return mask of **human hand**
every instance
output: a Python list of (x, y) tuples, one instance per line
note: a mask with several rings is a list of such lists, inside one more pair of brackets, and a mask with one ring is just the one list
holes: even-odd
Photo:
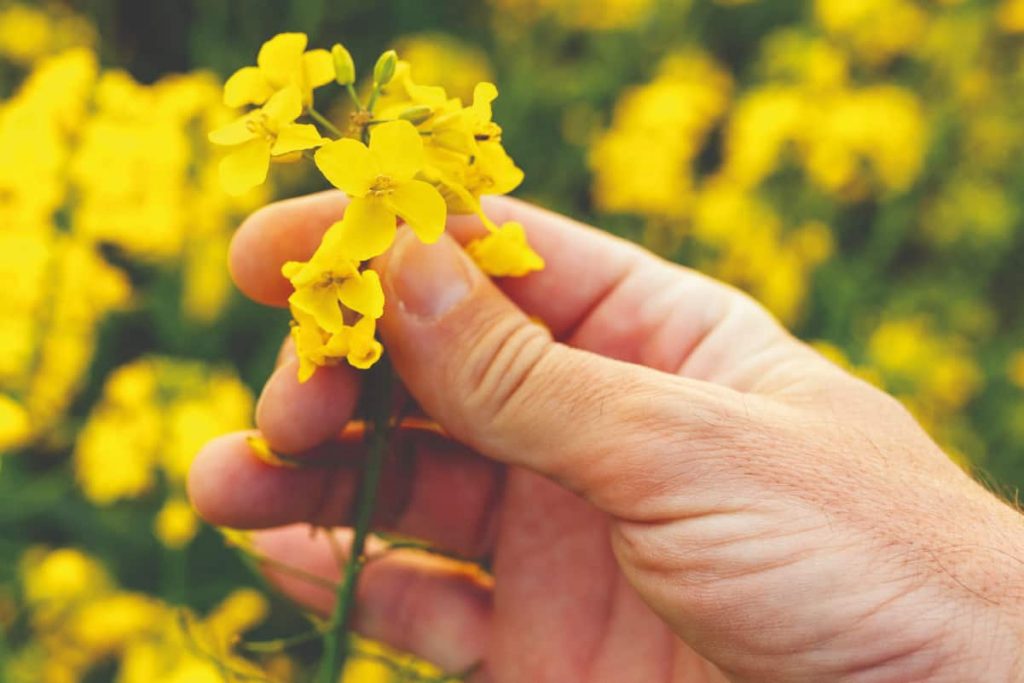
[[(498, 198), (487, 209), (496, 220), (520, 220), (549, 267), (525, 278), (491, 284), (455, 246), (480, 233), (473, 220), (456, 217), (438, 245), (422, 246), (406, 233), (378, 264), (389, 303), (379, 327), (395, 367), (411, 395), (448, 436), (423, 429), (405, 429), (406, 468), (392, 467), (384, 482), (377, 528), (426, 539), (440, 548), (489, 562), (493, 583), (446, 559), (411, 551), (388, 552), (368, 564), (357, 600), (357, 630), (458, 672), (480, 661), (473, 681), (912, 681), (1019, 680), (1024, 614), (1021, 608), (1021, 517), (953, 465), (894, 399), (850, 376), (786, 333), (762, 308), (741, 293), (607, 235), (517, 201)], [(336, 438), (358, 399), (360, 377), (348, 367), (321, 368), (306, 385), (296, 382), (296, 359), (286, 346), (256, 410), (258, 427), (275, 451), (300, 455), (329, 453), (340, 464), (334, 470), (272, 468), (252, 456), (242, 433), (215, 440), (197, 457), (189, 484), (195, 506), (211, 523), (263, 530), (254, 539), (260, 552), (307, 572), (337, 578), (330, 545), (298, 524), (344, 525), (351, 511), (362, 447), (356, 441)], [(240, 229), (232, 248), (232, 270), (240, 289), (261, 303), (284, 306), (291, 289), (279, 273), (282, 262), (307, 258), (346, 203), (336, 192), (276, 204), (259, 212)], [(268, 574), (287, 594), (316, 610), (329, 611), (332, 592), (268, 566)]]

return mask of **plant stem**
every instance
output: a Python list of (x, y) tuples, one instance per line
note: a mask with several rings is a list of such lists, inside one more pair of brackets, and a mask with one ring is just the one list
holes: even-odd
[(366, 106), (366, 110), (372, 114), (379, 96), (381, 93), (381, 86), (375, 83), (374, 84), (373, 89), (370, 95), (369, 100)]
[(344, 136), (340, 129), (339, 129), (329, 120), (315, 109), (310, 106), (307, 110), (308, 115), (330, 133), (340, 138)]
[(363, 111), (363, 105), (352, 83), (349, 83), (346, 87), (347, 91), (349, 95), (356, 107), (357, 111)]
[(359, 576), (366, 563), (365, 549), (375, 506), (390, 430), (392, 371), (388, 360), (385, 356), (374, 367), (366, 385), (367, 389), (366, 400), (368, 422), (373, 429), (368, 434), (369, 444), (368, 455), (359, 491), (352, 543), (342, 580), (337, 589), (336, 600), (328, 630), (325, 636), (324, 654), (319, 675), (319, 683), (337, 683), (342, 672), (349, 652), (348, 631)]

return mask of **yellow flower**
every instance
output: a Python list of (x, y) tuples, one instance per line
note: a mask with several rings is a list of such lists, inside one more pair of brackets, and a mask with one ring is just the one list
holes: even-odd
[(224, 101), (227, 106), (236, 107), (252, 104), (260, 105), (268, 101), (275, 92), (293, 86), (299, 90), (302, 103), (308, 106), (312, 101), (312, 90), (334, 80), (335, 72), (332, 57), (327, 50), (319, 49), (306, 52), (308, 37), (301, 33), (282, 33), (264, 43), (258, 54), (256, 67), (245, 67), (235, 72), (224, 85)]
[(1024, 389), (1024, 349), (1014, 353), (1011, 357), (1007, 367), (1007, 373), (1011, 382), (1019, 388)]
[(347, 193), (352, 199), (341, 222), (335, 228), (348, 256), (355, 260), (367, 260), (384, 252), (393, 242), (396, 232), (396, 216), (402, 218), (425, 243), (436, 241), (444, 229), (447, 209), (444, 200), (435, 187), (414, 177), (424, 168), (425, 158), (422, 141), (414, 126), (406, 121), (392, 121), (375, 126), (371, 131), (369, 147), (354, 139), (346, 138), (325, 144), (316, 152), (316, 165), (330, 182)]
[(506, 277), (519, 277), (544, 268), (544, 260), (528, 244), (523, 226), (517, 222), (507, 222), (484, 237), (474, 240), (467, 245), (466, 250), (469, 255), (485, 273), (493, 276)]
[(335, 365), (342, 359), (346, 359), (350, 365), (359, 369), (368, 369), (379, 360), (383, 352), (383, 346), (375, 339), (376, 321), (370, 317), (364, 317), (352, 326), (345, 325), (341, 332), (333, 334), (327, 333), (319, 327), (314, 319), (299, 310), (293, 309), (293, 322), (291, 332), (296, 348), (296, 353), (299, 359), (299, 382), (306, 382), (318, 367)]
[(198, 519), (190, 504), (185, 500), (177, 498), (167, 500), (158, 513), (154, 523), (154, 533), (164, 546), (173, 549), (180, 549), (187, 545), (195, 536), (199, 529)]
[(18, 402), (6, 394), (0, 393), (0, 454), (10, 451), (20, 446), (30, 437), (32, 430), (30, 417), (24, 407)]
[(222, 160), (220, 166), (221, 181), (228, 194), (239, 195), (265, 182), (271, 157), (278, 157), (320, 146), (324, 141), (314, 125), (308, 124), (298, 124), (294, 122), (302, 113), (301, 93), (297, 87), (289, 86), (271, 96), (263, 107), (251, 112), (229, 124), (210, 133), (209, 140), (216, 144), (237, 148)]
[(152, 628), (165, 616), (166, 608), (153, 598), (142, 594), (119, 591), (88, 602), (70, 616), (65, 627), (71, 642), (97, 658), (120, 651), (126, 644)]
[(346, 359), (352, 366), (358, 369), (368, 369), (378, 361), (383, 353), (383, 346), (375, 339), (376, 325), (376, 320), (368, 317), (364, 317), (354, 325), (346, 328), (344, 338)]
[(333, 248), (336, 242), (328, 237), (309, 262), (287, 262), (281, 271), (292, 283), (295, 290), (289, 299), (291, 306), (313, 317), (320, 327), (333, 334), (342, 332), (345, 326), (343, 314), (339, 304), (362, 315), (377, 319), (383, 314), (384, 295), (378, 274), (372, 270), (359, 271), (356, 263), (352, 262), (342, 250)]
[(443, 192), (453, 212), (469, 213), (479, 211), (477, 198), (483, 194), (505, 194), (513, 190), (522, 182), (523, 174), (501, 145), (502, 130), (492, 119), (492, 103), (498, 96), (497, 88), (490, 82), (481, 82), (475, 87), (472, 105), (462, 108), (457, 100), (453, 100), (423, 126), (429, 134), (426, 147), (428, 167), (433, 175), (437, 176)]

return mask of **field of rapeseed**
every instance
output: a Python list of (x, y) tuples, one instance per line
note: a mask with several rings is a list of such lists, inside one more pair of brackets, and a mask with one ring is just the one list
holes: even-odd
[[(493, 174), (499, 188), (623, 235), (752, 293), (802, 338), (902, 399), (954, 458), (1011, 497), (1024, 481), (1024, 63), (1024, 0), (513, 0), (369, 3), (130, 0), (37, 3), (0, 1), (0, 568), (0, 680), (15, 682), (309, 681), (321, 654), (318, 642), (301, 636), (323, 625), (266, 590), (250, 567), (256, 555), (243, 534), (206, 527), (193, 513), (183, 487), (190, 461), (205, 440), (251, 425), (255, 398), (289, 329), (289, 315), (247, 303), (232, 287), (225, 260), (231, 234), (246, 214), (271, 200), (338, 185), (329, 157), (363, 153), (318, 139), (264, 154), (268, 158), (317, 148), (315, 163), (273, 164), (268, 183), (219, 170), (250, 139), (231, 135), (240, 104), (271, 106), (252, 91), (225, 104), (225, 80), (281, 31), (302, 31), (313, 49), (344, 43), (361, 69), (353, 89), (366, 98), (378, 54), (395, 47), (416, 83), (441, 85), (469, 109), (486, 98), (511, 160)], [(346, 681), (443, 680), (422, 664), (360, 642)], [(316, 317), (316, 301), (293, 302), (296, 335), (317, 340), (307, 370), (330, 359), (332, 321)], [(336, 330), (349, 335), (334, 356), (370, 366), (379, 355), (370, 330), (360, 343), (339, 319)], [(424, 121), (408, 102), (383, 95), (380, 106), (409, 122), (379, 136), (404, 135)], [(338, 87), (315, 101), (327, 121), (345, 121), (353, 104)], [(443, 202), (469, 210), (478, 194), (462, 171)], [(349, 302), (370, 324), (378, 307), (371, 282)], [(423, 230), (437, 230), (441, 199), (421, 198), (429, 208)], [(538, 267), (524, 250), (510, 270)], [(479, 82), (497, 83), (500, 98), (478, 89)], [(495, 273), (510, 263), (489, 253)]]

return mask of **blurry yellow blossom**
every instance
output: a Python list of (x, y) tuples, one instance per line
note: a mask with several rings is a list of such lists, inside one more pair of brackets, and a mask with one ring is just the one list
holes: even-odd
[(161, 616), (165, 608), (153, 598), (135, 593), (117, 592), (90, 600), (74, 611), (65, 627), (69, 638), (78, 646), (90, 652), (93, 656), (100, 657), (115, 653), (151, 626)]
[[(103, 397), (90, 414), (74, 450), (75, 473), (84, 495), (100, 506), (125, 498), (137, 498), (155, 487), (158, 472), (171, 489), (181, 491), (191, 462), (203, 443), (225, 432), (248, 427), (252, 408), (252, 396), (232, 374), (212, 370), (200, 364), (159, 358), (143, 358), (113, 371), (106, 383)], [(156, 520), (156, 533), (171, 546), (189, 537), (189, 526), (196, 523), (186, 502), (172, 496)]]
[(854, 54), (868, 64), (878, 65), (904, 53), (914, 46), (924, 31), (927, 19), (926, 13), (912, 0), (814, 0), (815, 17), (827, 32), (850, 46)]
[(0, 8), (0, 56), (21, 65), (29, 65), (50, 54), (67, 48), (91, 45), (95, 39), (95, 30), (87, 21), (57, 5), (51, 5), (44, 9), (24, 3), (9, 3)]
[(821, 222), (811, 221), (787, 231), (776, 213), (763, 201), (723, 176), (706, 182), (697, 197), (691, 227), (692, 235), (703, 243), (712, 246), (714, 251), (700, 266), (715, 276), (749, 291), (787, 324), (798, 320), (807, 291), (807, 283), (812, 271), (832, 254), (833, 242), (830, 229)]
[(225, 672), (248, 677), (263, 677), (262, 668), (232, 652), (239, 636), (265, 619), (268, 602), (263, 595), (249, 588), (235, 591), (203, 618), (147, 595), (120, 590), (96, 559), (71, 548), (52, 549), (34, 548), (21, 559), (21, 579), (29, 604), (31, 625), (37, 640), (16, 655), (14, 666), (6, 670), (18, 681), (66, 681), (73, 683), (83, 680), (99, 665), (114, 660), (119, 683), (223, 683)]
[(434, 242), (444, 230), (446, 211), (444, 199), (432, 185), (415, 178), (425, 165), (422, 139), (411, 123), (399, 120), (380, 124), (371, 129), (369, 147), (349, 137), (327, 143), (316, 152), (316, 164), (328, 180), (352, 198), (342, 221), (334, 227), (345, 255), (356, 260), (367, 260), (384, 252), (393, 242), (396, 232), (396, 217), (402, 218), (424, 242)]
[(50, 48), (51, 36), (51, 20), (45, 11), (25, 5), (13, 4), (0, 11), (0, 52), (7, 58), (19, 63), (30, 63), (47, 52)]
[(911, 92), (896, 86), (875, 86), (840, 95), (836, 101), (824, 103), (814, 114), (812, 133), (806, 142), (805, 161), (810, 178), (824, 188), (840, 195), (859, 196), (868, 181), (859, 173), (859, 165), (865, 162), (873, 172), (876, 180), (886, 190), (905, 191), (916, 179), (922, 167), (927, 139), (927, 132), (920, 104)]
[(1007, 367), (1007, 373), (1010, 381), (1018, 387), (1024, 390), (1024, 349), (1014, 353), (1011, 357)]
[(922, 212), (921, 228), (923, 233), (939, 244), (948, 244), (964, 241), (980, 244), (1003, 242), (1011, 236), (1018, 214), (1017, 208), (1000, 183), (985, 179), (959, 177), (954, 175), (943, 189), (933, 197), (932, 201)]
[(164, 505), (157, 514), (154, 524), (154, 533), (161, 543), (170, 548), (177, 549), (184, 547), (194, 538), (199, 529), (199, 521), (190, 504), (184, 499), (173, 498), (166, 501)]
[(335, 74), (333, 59), (327, 50), (319, 49), (306, 52), (308, 37), (301, 33), (282, 33), (265, 42), (259, 52), (256, 67), (245, 67), (235, 72), (224, 85), (224, 103), (230, 107), (239, 107), (249, 104), (263, 105), (276, 93), (289, 87), (297, 88), (302, 106), (311, 104), (313, 90), (334, 80)]
[(110, 586), (110, 577), (100, 563), (80, 551), (69, 548), (50, 550), (43, 548), (33, 548), (21, 560), (21, 575), (26, 598), (30, 604), (45, 606), (48, 610), (61, 611), (68, 605), (82, 600), (98, 592), (105, 592)]
[(765, 77), (774, 83), (798, 84), (824, 91), (846, 86), (849, 75), (848, 55), (828, 40), (795, 29), (778, 31), (768, 37), (762, 49), (760, 65)]
[(604, 30), (626, 28), (636, 25), (646, 18), (657, 3), (653, 0), (490, 0), (499, 12), (499, 22), (506, 23), (510, 21), (531, 23), (546, 17), (553, 17), (567, 26), (584, 29), (597, 30)]
[(606, 211), (676, 216), (685, 210), (693, 194), (692, 163), (700, 151), (711, 128), (725, 110), (729, 100), (732, 79), (707, 56), (698, 52), (668, 57), (660, 66), (658, 76), (649, 84), (627, 91), (617, 104), (610, 129), (595, 142), (590, 151), (590, 165), (595, 175), (593, 192), (595, 205)]
[(1001, 29), (1009, 33), (1019, 33), (1024, 32), (1024, 0), (1002, 0), (996, 15), (998, 24)]
[(805, 128), (807, 115), (807, 104), (804, 95), (795, 87), (771, 85), (752, 90), (739, 101), (733, 110), (725, 135), (723, 172), (733, 180), (745, 186), (756, 186), (769, 176), (778, 166), (788, 152), (795, 155), (796, 150), (791, 148)]
[[(213, 155), (198, 155), (190, 128), (199, 120), (224, 120), (218, 84), (208, 73), (162, 79), (152, 86), (141, 86), (121, 71), (107, 71), (97, 79), (96, 57), (88, 50), (74, 49), (40, 60), (12, 98), (0, 104), (0, 144), (6, 151), (0, 168), (0, 255), (0, 282), (18, 283), (0, 305), (0, 390), (17, 397), (31, 430), (18, 441), (46, 439), (56, 444), (69, 435), (54, 429), (88, 369), (98, 324), (111, 312), (129, 304), (131, 292), (126, 276), (102, 257), (99, 245), (111, 245), (136, 258), (166, 263), (185, 254), (186, 289), (196, 293), (197, 263), (218, 264), (202, 271), (203, 316), (214, 315), (226, 299), (229, 281), (222, 264), (227, 250), (227, 236), (244, 205), (226, 199), (212, 178), (217, 160)], [(137, 489), (147, 485), (128, 468), (124, 485)]]
[(23, 444), (31, 434), (31, 426), (28, 413), (22, 405), (9, 396), (0, 393), (0, 454), (7, 452)]
[(0, 316), (5, 332), (0, 334), (0, 344), (7, 354), (0, 361), (0, 387), (21, 396), (21, 405), (27, 413), (32, 436), (41, 435), (59, 418), (73, 397), (86, 370), (91, 357), (97, 323), (109, 312), (125, 304), (129, 295), (128, 284), (122, 273), (105, 262), (91, 246), (70, 236), (39, 232), (31, 239), (20, 239), (18, 233), (0, 231), (0, 245), (22, 245), (25, 249), (8, 253), (10, 261), (0, 256), (0, 275), (10, 273), (20, 283), (21, 295), (6, 297), (0, 305)]
[(209, 139), (216, 144), (233, 147), (231, 153), (221, 161), (220, 170), (222, 183), (229, 194), (241, 194), (266, 181), (271, 157), (281, 158), (298, 151), (316, 148), (324, 142), (314, 125), (294, 123), (302, 113), (301, 93), (297, 87), (291, 85), (270, 96), (262, 108), (252, 111), (231, 123), (210, 133)]
[(981, 387), (983, 380), (981, 372), (961, 340), (953, 336), (941, 336), (923, 317), (897, 318), (884, 321), (875, 329), (868, 341), (868, 351), (871, 362), (884, 374), (888, 387), (899, 394), (912, 396), (921, 407), (947, 411), (961, 408)]
[(724, 171), (736, 180), (751, 186), (761, 183), (786, 157), (786, 151), (805, 168), (810, 180), (823, 189), (843, 199), (861, 199), (877, 186), (886, 191), (904, 191), (918, 178), (924, 159), (927, 131), (920, 105), (908, 91), (892, 86), (839, 90), (829, 94), (793, 86), (771, 86), (751, 90), (735, 108), (726, 136)]
[(207, 616), (204, 626), (209, 632), (210, 637), (217, 639), (224, 646), (230, 646), (234, 636), (249, 629), (263, 621), (266, 617), (269, 610), (269, 604), (266, 597), (261, 593), (252, 589), (240, 589), (235, 591), (229, 596)]

